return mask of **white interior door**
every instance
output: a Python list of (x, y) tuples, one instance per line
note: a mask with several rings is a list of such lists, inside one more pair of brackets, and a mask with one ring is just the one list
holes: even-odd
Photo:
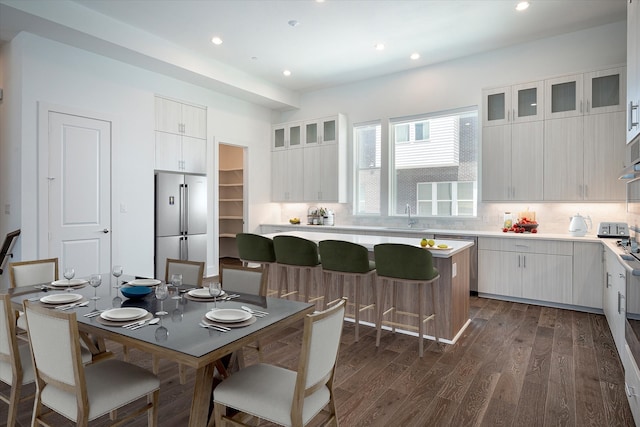
[(111, 207), (110, 198), (111, 164), (110, 158), (111, 144), (111, 122), (102, 120), (50, 111), (48, 116), (49, 120), (49, 149), (48, 176), (49, 182), (48, 221), (49, 235), (48, 256), (59, 258), (61, 272), (67, 267), (74, 267), (77, 277), (110, 271), (111, 243)]

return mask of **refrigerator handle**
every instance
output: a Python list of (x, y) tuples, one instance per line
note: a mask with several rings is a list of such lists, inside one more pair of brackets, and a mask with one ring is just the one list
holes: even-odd
[(185, 231), (185, 184), (180, 184), (180, 190), (179, 197), (180, 195), (179, 224), (180, 232), (182, 235)]
[(183, 210), (184, 218), (184, 225), (183, 230), (185, 234), (189, 234), (188, 230), (189, 228), (189, 189), (188, 184), (184, 184), (184, 206)]

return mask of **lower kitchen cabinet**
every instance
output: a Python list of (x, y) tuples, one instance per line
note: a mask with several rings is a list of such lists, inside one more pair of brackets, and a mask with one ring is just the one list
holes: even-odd
[(623, 362), (625, 374), (625, 390), (632, 414), (636, 425), (640, 425), (640, 370), (639, 370), (634, 357), (629, 346), (630, 345), (625, 345), (625, 354), (626, 358)]
[(487, 294), (566, 304), (572, 304), (573, 272), (572, 258), (573, 254), (573, 246), (572, 242), (502, 238), (478, 238), (478, 291), (482, 294)]
[(601, 243), (579, 242), (574, 242), (573, 261), (573, 292), (572, 305), (599, 309), (603, 309), (603, 294), (601, 291), (604, 278), (604, 268), (603, 261), (604, 251)]
[(608, 250), (605, 251), (606, 279), (604, 283), (603, 302), (603, 310), (612, 333), (617, 350), (622, 359), (626, 353), (625, 344), (625, 303), (626, 281), (626, 270), (620, 262), (615, 254)]

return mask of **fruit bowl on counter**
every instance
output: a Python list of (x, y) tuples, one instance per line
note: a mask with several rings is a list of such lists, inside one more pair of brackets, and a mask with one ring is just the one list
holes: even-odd
[(539, 225), (535, 220), (529, 220), (526, 218), (520, 218), (512, 227), (508, 228), (503, 228), (502, 231), (506, 232), (525, 233), (523, 232), (537, 233), (537, 229)]

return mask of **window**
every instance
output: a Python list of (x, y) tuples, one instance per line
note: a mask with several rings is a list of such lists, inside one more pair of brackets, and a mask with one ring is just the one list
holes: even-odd
[(356, 152), (356, 184), (355, 199), (356, 197), (355, 210), (355, 214), (380, 214), (381, 162), (381, 123), (354, 125), (354, 144)]
[(406, 205), (410, 206), (411, 212), (423, 216), (456, 217), (477, 216), (478, 136), (478, 115), (477, 107), (389, 120), (389, 131), (380, 121), (354, 125), (353, 141), (354, 155), (354, 215), (402, 216), (406, 214)]
[(455, 111), (390, 121), (390, 130), (391, 171), (390, 176), (390, 215), (404, 215), (407, 203), (419, 216), (475, 216), (477, 212), (477, 154), (478, 150), (477, 131), (477, 108)]
[(422, 216), (476, 216), (477, 187), (476, 182), (425, 182), (417, 184), (417, 215)]

